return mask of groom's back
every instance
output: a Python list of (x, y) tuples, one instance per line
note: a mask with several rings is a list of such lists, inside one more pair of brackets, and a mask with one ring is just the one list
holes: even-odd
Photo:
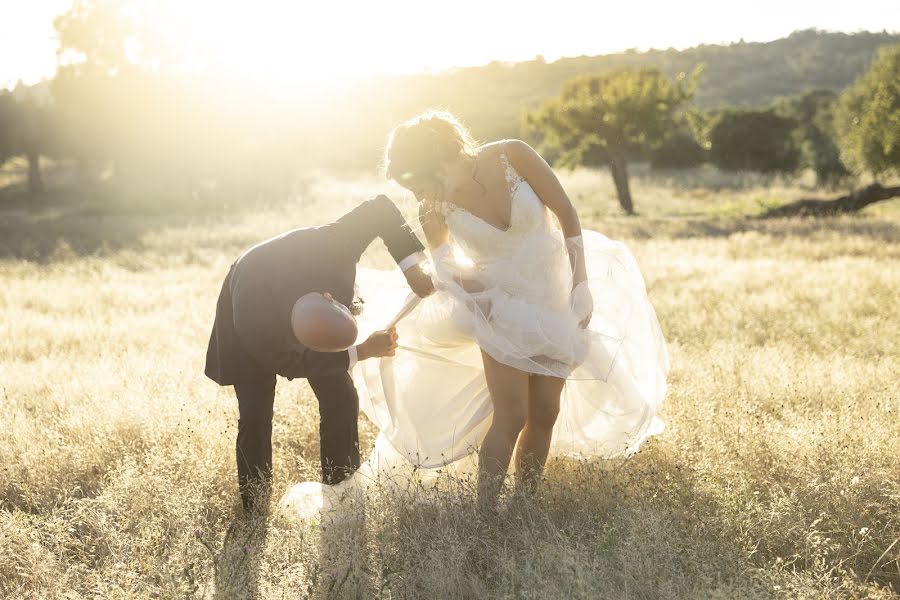
[(312, 291), (329, 292), (339, 301), (349, 306), (353, 298), (355, 263), (344, 258), (336, 233), (327, 226), (295, 229), (258, 243), (241, 254), (232, 266), (221, 293), (207, 359), (207, 375), (221, 384), (228, 384), (243, 378), (258, 377), (260, 372), (270, 370), (260, 355), (289, 351), (297, 345), (291, 334), (290, 319), (291, 309), (298, 298)]

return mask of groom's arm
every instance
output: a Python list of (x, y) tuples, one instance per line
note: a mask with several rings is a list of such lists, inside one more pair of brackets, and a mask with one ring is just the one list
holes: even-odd
[(332, 375), (347, 371), (351, 366), (351, 355), (349, 351), (333, 352), (319, 352), (311, 350), (298, 342), (289, 327), (289, 323), (285, 325), (286, 330), (281, 327), (273, 327), (265, 314), (261, 313), (250, 315), (242, 324), (242, 331), (238, 332), (243, 345), (256, 362), (266, 370), (290, 379)]
[(386, 195), (380, 195), (375, 198), (364, 202), (349, 213), (340, 218), (333, 226), (347, 245), (353, 261), (358, 262), (360, 256), (375, 237), (380, 237), (404, 274), (411, 289), (420, 297), (425, 297), (434, 292), (434, 286), (430, 276), (422, 270), (421, 265), (426, 259), (423, 246), (393, 202)]
[(297, 343), (293, 352), (289, 353), (288, 361), (277, 373), (288, 378), (332, 375), (351, 370), (357, 362), (377, 357), (393, 356), (397, 346), (397, 334), (395, 329), (390, 330), (373, 332), (365, 341), (344, 351), (336, 352), (319, 352), (308, 349)]
[(276, 353), (273, 357), (276, 364), (275, 373), (290, 379), (332, 375), (349, 371), (357, 362), (377, 357), (393, 356), (397, 346), (397, 334), (395, 329), (373, 332), (366, 340), (344, 351), (334, 352), (318, 352), (306, 348), (292, 337), (288, 338), (288, 350)]
[(334, 225), (336, 231), (346, 245), (354, 260), (358, 261), (360, 256), (376, 237), (381, 238), (395, 261), (404, 271), (424, 260), (423, 246), (393, 202), (386, 195), (380, 195), (375, 198), (364, 202), (340, 218)]

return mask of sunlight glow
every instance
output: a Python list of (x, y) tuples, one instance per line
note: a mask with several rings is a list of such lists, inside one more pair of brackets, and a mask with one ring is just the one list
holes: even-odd
[[(621, 5), (574, 0), (539, 1), (494, 1), (458, 0), (453, 3), (404, 0), (325, 2), (265, 0), (119, 0), (142, 28), (153, 33), (153, 43), (167, 45), (174, 55), (191, 57), (187, 68), (210, 70), (252, 80), (291, 83), (352, 78), (381, 73), (433, 72), (453, 67), (485, 64), (493, 60), (522, 61), (540, 55), (551, 61), (564, 56), (604, 54), (628, 49), (683, 48), (699, 44), (773, 40), (798, 29), (814, 28), (852, 32), (862, 29), (900, 31), (900, 15), (894, 0), (860, 0), (850, 5), (804, 1), (759, 0), (755, 3), (736, 4), (699, 0), (687, 0), (677, 3), (641, 0)], [(29, 84), (54, 74), (57, 42), (51, 20), (71, 7), (72, 0), (0, 0), (0, 52), (5, 58), (0, 67), (0, 87), (22, 78)]]

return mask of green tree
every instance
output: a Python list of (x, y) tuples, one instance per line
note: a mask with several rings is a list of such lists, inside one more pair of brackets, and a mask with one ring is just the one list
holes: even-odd
[(790, 97), (777, 102), (774, 107), (777, 115), (795, 120), (798, 124), (794, 131), (795, 144), (799, 151), (799, 166), (813, 170), (816, 174), (818, 182), (824, 184), (834, 184), (850, 173), (840, 159), (838, 148), (834, 140), (833, 111), (837, 95), (830, 90), (818, 89), (799, 95)]
[(10, 158), (17, 155), (17, 148), (15, 130), (18, 125), (18, 109), (17, 104), (11, 92), (5, 91), (0, 92), (0, 166)]
[(116, 0), (74, 0), (69, 10), (55, 19), (54, 24), (60, 43), (60, 64), (52, 84), (52, 90), (63, 124), (62, 136), (68, 152), (75, 159), (84, 174), (99, 172), (111, 165), (117, 174), (121, 169), (122, 163), (146, 146), (146, 141), (140, 130), (148, 120), (144, 108), (147, 101), (147, 85), (141, 85), (143, 73), (136, 63), (136, 48), (142, 56), (148, 51), (134, 10), (139, 7)]
[(681, 74), (673, 81), (666, 78), (657, 68), (619, 71), (597, 76), (580, 76), (566, 83), (558, 97), (547, 102), (536, 111), (525, 115), (526, 127), (542, 139), (540, 145), (559, 157), (558, 162), (565, 167), (601, 161), (609, 165), (616, 187), (620, 205), (628, 215), (634, 212), (628, 178), (627, 157), (629, 149), (636, 147), (654, 148), (659, 146), (672, 126), (675, 115), (681, 105), (692, 97), (695, 79)]
[(773, 109), (759, 110), (729, 110), (720, 111), (713, 119), (710, 125), (708, 135), (708, 144), (711, 162), (721, 169), (735, 171), (756, 171), (764, 173), (787, 172), (795, 170), (799, 164), (799, 152), (794, 141), (793, 132), (797, 124), (795, 120), (777, 115)]
[(36, 87), (29, 88), (20, 83), (14, 90), (0, 93), (0, 166), (10, 158), (21, 156), (28, 162), (28, 191), (33, 194), (42, 191), (44, 186), (40, 163), (41, 157), (56, 154), (58, 129), (57, 122), (45, 89)]
[(129, 39), (133, 38), (134, 23), (128, 18), (124, 3), (113, 0), (73, 0), (70, 10), (56, 18), (53, 22), (60, 41), (60, 57), (65, 64), (84, 70), (99, 72), (113, 73), (118, 71), (129, 64), (127, 50)]
[(706, 161), (707, 157), (706, 151), (693, 133), (689, 124), (682, 118), (665, 137), (663, 141), (657, 148), (653, 149), (650, 155), (650, 163), (653, 168), (684, 168), (696, 166)]
[(842, 159), (857, 173), (870, 172), (876, 177), (889, 172), (900, 173), (900, 45), (881, 49), (867, 72), (858, 78), (855, 83), (841, 94), (835, 114), (835, 127)]

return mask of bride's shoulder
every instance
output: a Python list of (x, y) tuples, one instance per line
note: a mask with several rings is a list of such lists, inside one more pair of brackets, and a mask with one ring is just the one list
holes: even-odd
[(486, 156), (497, 156), (502, 154), (519, 153), (527, 150), (533, 152), (533, 149), (524, 141), (517, 139), (503, 139), (486, 143), (473, 149), (476, 157)]
[(524, 159), (528, 159), (539, 155), (527, 142), (517, 139), (504, 140), (503, 151), (508, 155), (511, 160)]
[(533, 174), (542, 172), (550, 168), (541, 156), (527, 142), (517, 139), (504, 139), (485, 144), (475, 149), (475, 158), (479, 164), (498, 164), (506, 173), (508, 178), (527, 178)]
[(474, 149), (474, 157), (479, 164), (495, 164), (507, 170), (511, 167), (516, 168), (527, 162), (530, 157), (537, 154), (526, 142), (518, 139), (504, 139), (487, 143)]
[(539, 154), (525, 141), (518, 139), (504, 139), (487, 143), (475, 149), (475, 156), (480, 159), (497, 159), (503, 162), (508, 161), (517, 167), (530, 161), (539, 158)]
[(503, 139), (505, 140), (497, 140), (480, 145), (474, 149), (474, 153), (478, 156), (486, 154), (495, 154), (500, 152), (504, 146), (509, 140)]

